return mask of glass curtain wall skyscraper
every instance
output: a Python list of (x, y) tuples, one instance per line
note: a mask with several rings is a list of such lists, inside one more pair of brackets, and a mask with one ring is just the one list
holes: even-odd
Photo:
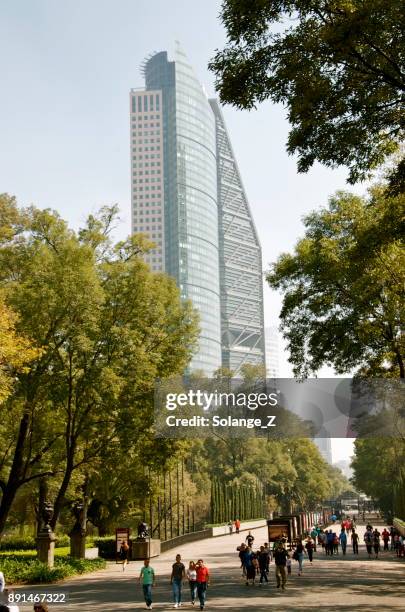
[(210, 100), (216, 123), (217, 171), (219, 215), (219, 228), (221, 303), (222, 356), (223, 366), (237, 372), (243, 364), (265, 364), (265, 348), (263, 302), (263, 281), (261, 247), (249, 205), (222, 112), (216, 100)]
[[(144, 257), (154, 271), (164, 271), (176, 279), (183, 299), (190, 299), (199, 313), (201, 330), (198, 351), (190, 365), (190, 370), (202, 370), (210, 375), (221, 365), (238, 368), (242, 362), (260, 362), (259, 342), (249, 341), (239, 329), (232, 345), (228, 342), (229, 334), (225, 335), (227, 310), (224, 306), (225, 284), (230, 282), (222, 264), (224, 247), (222, 213), (223, 207), (220, 175), (222, 164), (218, 165), (218, 121), (213, 102), (209, 102), (184, 53), (177, 44), (174, 61), (169, 61), (167, 52), (156, 53), (146, 59), (142, 67), (146, 88), (130, 90), (131, 132), (131, 175), (132, 231), (148, 234), (157, 247)], [(237, 342), (244, 349), (239, 351), (239, 359), (226, 357)], [(259, 289), (254, 287), (246, 276), (239, 280), (248, 284), (248, 291), (257, 293)], [(240, 314), (242, 319), (245, 305), (240, 304)], [(229, 348), (225, 350), (224, 339), (229, 343)], [(258, 317), (262, 317), (262, 302)], [(264, 364), (264, 349), (261, 358)], [(260, 291), (262, 287), (262, 280), (260, 276)]]

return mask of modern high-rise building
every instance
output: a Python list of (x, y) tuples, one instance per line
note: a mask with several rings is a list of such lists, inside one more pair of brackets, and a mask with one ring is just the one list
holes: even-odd
[(132, 231), (148, 234), (156, 246), (145, 258), (154, 271), (164, 271), (176, 279), (183, 299), (190, 299), (199, 313), (201, 330), (198, 350), (189, 367), (211, 375), (221, 364), (238, 371), (242, 363), (264, 363), (262, 279), (260, 246), (220, 110), (216, 102), (208, 100), (183, 51), (177, 44), (174, 60), (170, 61), (166, 52), (156, 53), (146, 59), (142, 67), (146, 87), (130, 91)]
[(243, 364), (265, 364), (265, 349), (263, 303), (263, 281), (261, 247), (249, 205), (222, 112), (217, 100), (210, 100), (216, 123), (216, 144), (219, 218), (219, 260), (220, 270), (221, 304), (222, 365), (237, 372)]

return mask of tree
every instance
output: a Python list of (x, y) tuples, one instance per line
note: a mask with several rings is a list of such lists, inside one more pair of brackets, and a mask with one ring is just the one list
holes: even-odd
[(107, 447), (121, 437), (125, 426), (152, 438), (154, 378), (182, 372), (193, 353), (197, 334), (196, 316), (189, 303), (181, 301), (175, 282), (163, 274), (153, 274), (142, 258), (148, 244), (141, 238), (133, 237), (117, 244), (111, 243), (110, 232), (117, 214), (116, 208), (103, 209), (99, 215), (90, 217), (87, 226), (76, 235), (56, 213), (32, 208), (24, 212), (25, 232), (21, 233), (15, 223), (6, 243), (0, 250), (0, 284), (7, 293), (7, 299), (19, 316), (18, 331), (31, 337), (43, 350), (29, 371), (20, 374), (18, 384), (4, 409), (2, 424), (6, 437), (0, 436), (1, 455), (4, 459), (1, 472), (0, 530), (1, 534), (17, 491), (26, 483), (45, 476), (52, 477), (56, 486), (54, 501), (55, 510), (51, 525), (55, 528), (66, 499), (73, 474), (96, 470)]
[(293, 254), (282, 254), (266, 277), (271, 286), (284, 292), (283, 306), (281, 313), (282, 329), (287, 340), (295, 375), (304, 377), (316, 372), (324, 365), (332, 365), (339, 375), (357, 369), (358, 373), (405, 378), (404, 353), (404, 308), (405, 254), (403, 239), (405, 233), (404, 196), (389, 197), (382, 187), (374, 187), (364, 199), (341, 191), (331, 198), (328, 207), (308, 215), (304, 221), (306, 229), (305, 237), (298, 241)]
[(16, 315), (9, 309), (0, 295), (0, 405), (8, 397), (12, 390), (12, 376), (17, 373), (27, 371), (29, 362), (40, 354), (40, 349), (34, 348), (28, 339), (22, 335), (18, 335), (15, 328), (17, 320)]
[[(216, 76), (216, 85), (222, 102), (249, 109), (268, 98), (287, 107), (291, 127), (287, 147), (289, 154), (298, 154), (298, 170), (306, 173), (316, 160), (330, 167), (344, 165), (349, 168), (349, 182), (353, 183), (364, 178), (398, 148), (404, 134), (404, 118), (403, 109), (405, 85), (404, 56), (403, 3), (399, 0), (335, 0), (224, 0), (222, 18), (228, 37), (228, 43), (224, 50), (218, 51), (209, 66)], [(398, 191), (403, 191), (405, 182), (405, 162), (403, 158), (390, 176)]]
[(381, 438), (355, 439), (355, 455), (352, 461), (352, 467), (354, 471), (353, 482), (356, 488), (375, 500), (380, 508), (391, 521), (395, 510), (403, 515), (398, 518), (405, 518), (405, 508), (399, 504), (399, 496), (404, 494), (399, 491), (399, 486), (403, 484), (403, 476), (405, 468), (405, 444), (403, 438)]

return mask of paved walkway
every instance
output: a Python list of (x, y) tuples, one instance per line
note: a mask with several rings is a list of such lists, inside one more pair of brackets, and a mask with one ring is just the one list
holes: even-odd
[[(261, 612), (269, 610), (292, 612), (296, 610), (331, 612), (338, 610), (347, 611), (375, 612), (405, 609), (405, 561), (396, 559), (391, 552), (381, 554), (379, 560), (369, 560), (362, 542), (364, 528), (358, 527), (361, 543), (359, 557), (355, 556), (349, 551), (346, 556), (327, 557), (318, 549), (312, 566), (304, 560), (304, 575), (297, 577), (297, 563), (293, 561), (292, 575), (288, 581), (286, 591), (282, 592), (275, 587), (274, 564), (270, 566), (269, 585), (264, 586), (246, 587), (241, 575), (236, 547), (247, 534), (218, 537), (188, 544), (163, 554), (151, 563), (157, 573), (157, 585), (154, 590), (154, 610), (166, 610), (173, 607), (169, 577), (175, 554), (180, 553), (186, 566), (190, 559), (203, 558), (212, 573), (212, 582), (208, 592), (206, 610), (239, 610)], [(68, 604), (51, 607), (50, 612), (54, 610), (77, 612), (111, 612), (132, 611), (145, 608), (141, 588), (136, 580), (142, 563), (133, 561), (124, 573), (120, 565), (109, 563), (107, 569), (55, 585), (46, 589), (53, 592), (68, 590), (70, 599)], [(266, 541), (266, 528), (254, 530), (255, 547)], [(182, 610), (194, 609), (189, 602), (189, 594), (187, 584), (184, 589)], [(21, 611), (29, 611), (32, 607), (22, 606)]]

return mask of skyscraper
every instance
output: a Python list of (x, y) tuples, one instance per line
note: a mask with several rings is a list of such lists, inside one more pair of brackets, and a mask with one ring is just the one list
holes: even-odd
[(265, 364), (265, 356), (262, 260), (260, 243), (251, 212), (222, 112), (216, 100), (210, 100), (216, 123), (216, 140), (219, 218), (219, 250), (221, 301), (222, 365), (237, 372), (243, 364)]
[[(209, 102), (184, 53), (177, 44), (174, 61), (170, 61), (166, 52), (156, 53), (146, 59), (142, 67), (146, 88), (130, 90), (131, 139), (131, 177), (132, 231), (147, 233), (157, 246), (145, 257), (153, 270), (166, 272), (176, 279), (183, 299), (190, 299), (199, 313), (201, 330), (198, 351), (190, 365), (191, 370), (201, 369), (210, 374), (223, 364), (237, 371), (242, 363), (264, 363), (261, 260), (259, 244), (233, 154), (232, 198), (230, 194), (228, 160), (231, 150), (220, 110), (215, 101)], [(243, 195), (240, 203), (235, 202), (236, 192)], [(238, 245), (241, 249), (240, 256), (234, 251)]]

